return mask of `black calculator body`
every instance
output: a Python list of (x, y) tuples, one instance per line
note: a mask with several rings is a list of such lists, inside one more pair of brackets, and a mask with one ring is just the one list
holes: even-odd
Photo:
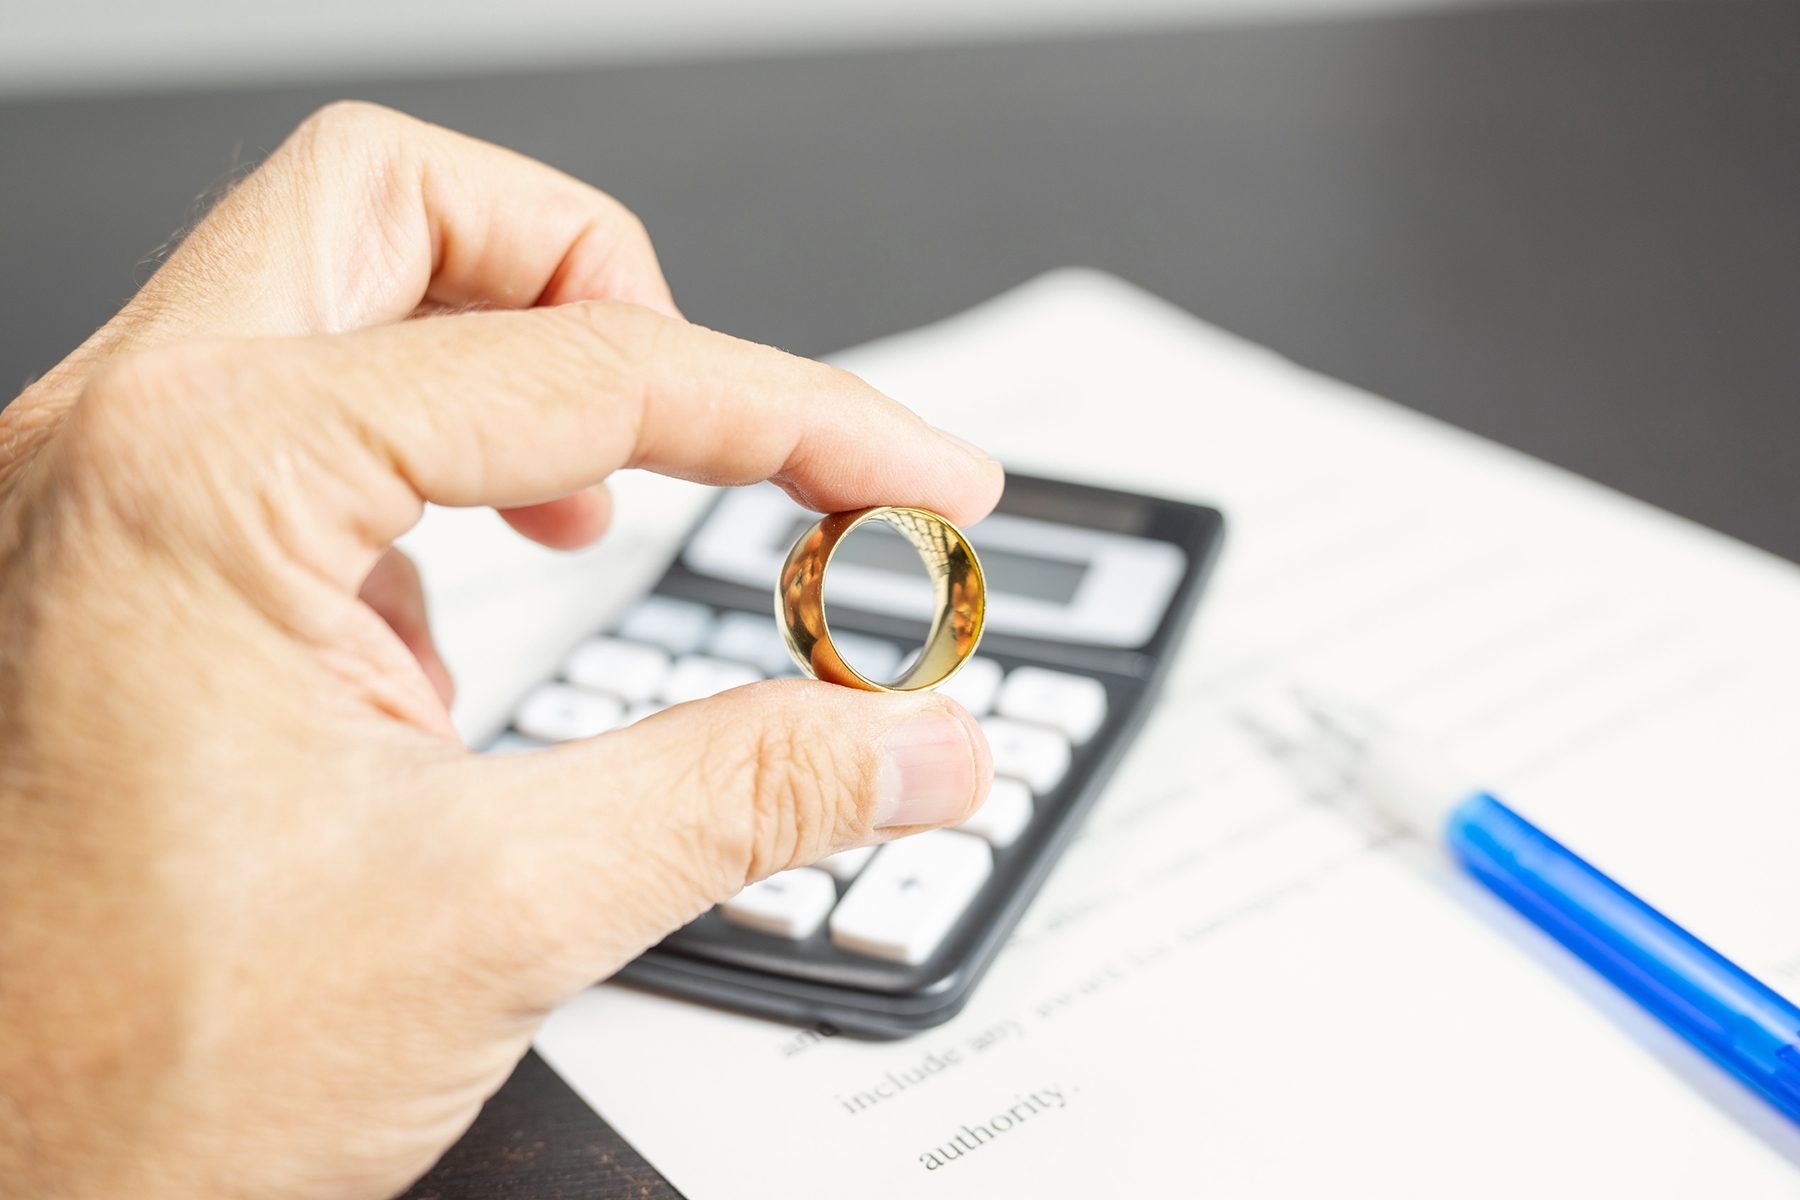
[[(692, 922), (624, 968), (620, 977), (654, 989), (843, 1033), (893, 1038), (940, 1024), (959, 1011), (1133, 739), (1185, 633), (1222, 542), (1223, 518), (1212, 508), (1050, 479), (1011, 474), (996, 513), (966, 531), (983, 562), (988, 588), (987, 630), (975, 658), (944, 688), (980, 717), (995, 751), (996, 792), (966, 828), (926, 833), (773, 877)], [(558, 680), (539, 686), (491, 750), (515, 750), (615, 727), (667, 705), (759, 678), (800, 672), (787, 658), (773, 614), (773, 584), (789, 545), (816, 518), (769, 485), (726, 491), (701, 519), (656, 587), (606, 631), (576, 648)], [(907, 651), (918, 646), (930, 611), (930, 590), (910, 545), (857, 534), (840, 545), (825, 583), (833, 636), (851, 663), (873, 678), (894, 678)]]

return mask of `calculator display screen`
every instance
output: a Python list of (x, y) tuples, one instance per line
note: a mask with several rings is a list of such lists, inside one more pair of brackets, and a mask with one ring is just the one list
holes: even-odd
[[(1131, 514), (1103, 495), (1090, 506), (1082, 489), (1059, 492), (1056, 485), (1039, 480), (1026, 510), (1008, 511), (1005, 504), (971, 528), (968, 534), (981, 559), (988, 590), (988, 633), (1090, 646), (1141, 647), (1152, 639), (1188, 568), (1184, 550), (1173, 542), (1118, 528)], [(818, 520), (771, 483), (727, 490), (682, 551), (682, 563), (695, 574), (768, 594), (792, 545)], [(828, 603), (837, 610), (914, 622), (931, 620), (935, 602), (932, 586), (914, 548), (888, 525), (867, 522), (838, 544), (826, 588)], [(1093, 522), (1076, 520), (1091, 507)], [(1149, 519), (1138, 513), (1137, 527)]]
[[(1076, 596), (1089, 569), (1088, 563), (984, 547), (977, 531), (970, 537), (977, 550), (989, 590), (995, 592), (1029, 597), (1057, 604), (1067, 604)], [(831, 561), (852, 563), (872, 569), (910, 575), (921, 575), (923, 570), (917, 551), (900, 535), (883, 524), (867, 523), (840, 542)], [(784, 544), (792, 544), (817, 520), (811, 516), (795, 522)]]

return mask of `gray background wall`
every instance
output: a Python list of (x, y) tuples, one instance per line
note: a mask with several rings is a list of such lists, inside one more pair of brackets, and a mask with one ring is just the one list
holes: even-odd
[(1058, 36), (1183, 25), (1301, 20), (1504, 4), (1516, 0), (753, 0), (307, 0), (303, 3), (266, 3), (259, 0), (0, 0), (0, 96), (208, 84), (322, 80), (366, 75), (551, 65)]

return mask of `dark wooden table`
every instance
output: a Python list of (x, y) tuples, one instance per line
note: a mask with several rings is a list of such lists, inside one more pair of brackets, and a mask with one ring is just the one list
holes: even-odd
[[(1082, 41), (604, 70), (0, 105), (0, 270), (9, 298), (0, 328), (0, 380), (16, 385), (51, 364), (133, 290), (148, 254), (193, 211), (198, 195), (260, 156), (311, 107), (343, 93), (383, 101), (543, 157), (614, 192), (646, 216), (684, 309), (713, 326), (813, 354), (932, 319), (1060, 263), (1103, 266), (1302, 361), (1800, 561), (1800, 6), (1789, 0), (1620, 1), (1338, 23), (1206, 30)], [(416, 1197), (668, 1197), (672, 1191), (534, 1057), (526, 1060), (466, 1137), (412, 1193)]]

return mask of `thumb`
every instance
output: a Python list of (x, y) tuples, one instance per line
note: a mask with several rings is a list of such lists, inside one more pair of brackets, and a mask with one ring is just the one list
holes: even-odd
[(489, 878), (507, 881), (507, 904), (526, 903), (536, 929), (568, 970), (558, 984), (570, 992), (614, 971), (646, 947), (755, 880), (847, 848), (965, 820), (986, 796), (993, 774), (987, 742), (975, 720), (955, 700), (929, 693), (869, 693), (809, 680), (780, 680), (751, 685), (665, 711), (617, 732), (539, 752), (468, 761), (476, 786), (503, 827), (491, 836), (506, 864)]

